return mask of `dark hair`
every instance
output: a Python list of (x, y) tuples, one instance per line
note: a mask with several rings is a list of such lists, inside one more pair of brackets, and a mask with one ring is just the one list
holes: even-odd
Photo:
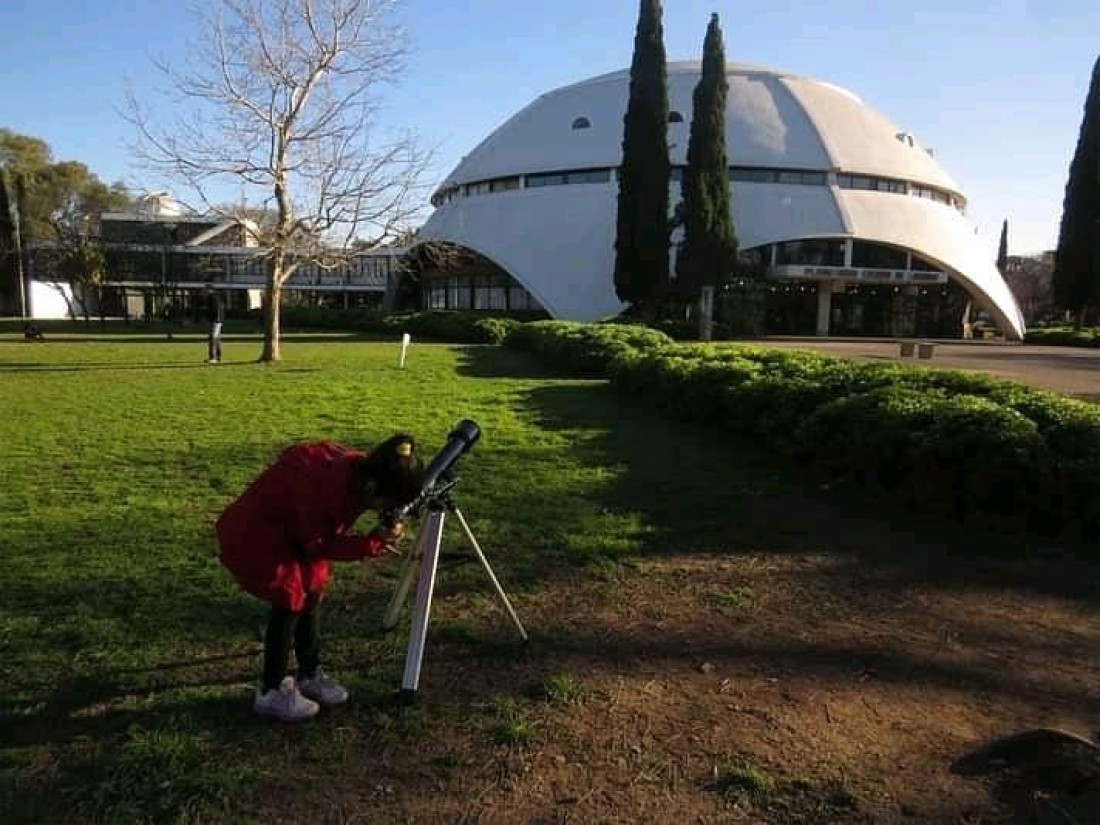
[(424, 467), (416, 453), (415, 442), (412, 436), (404, 433), (398, 433), (373, 448), (363, 461), (362, 472), (365, 482), (373, 482), (376, 486), (376, 495), (393, 500), (400, 506), (413, 500), (421, 491), (423, 485)]

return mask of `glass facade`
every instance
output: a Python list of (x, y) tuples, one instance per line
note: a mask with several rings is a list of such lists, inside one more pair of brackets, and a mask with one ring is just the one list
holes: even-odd
[(844, 267), (846, 241), (842, 239), (806, 239), (776, 244), (775, 264), (779, 266), (792, 265), (802, 265), (836, 267)]
[(460, 310), (473, 310), (489, 312), (525, 312), (541, 310), (540, 304), (524, 288), (505, 274), (487, 275), (461, 275), (439, 276), (431, 278), (424, 288), (424, 306), (433, 309)]

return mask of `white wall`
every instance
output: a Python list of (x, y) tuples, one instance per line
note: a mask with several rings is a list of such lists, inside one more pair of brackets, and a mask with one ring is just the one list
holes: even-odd
[[(29, 306), (29, 315), (35, 319), (64, 319), (69, 317), (68, 308), (64, 298), (57, 288), (48, 284), (32, 280), (29, 284), (28, 302)], [(70, 298), (72, 294), (71, 288), (67, 285), (61, 287)]]

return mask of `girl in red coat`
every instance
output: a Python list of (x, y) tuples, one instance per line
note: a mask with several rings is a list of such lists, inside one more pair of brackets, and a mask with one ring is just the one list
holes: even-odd
[[(363, 536), (348, 532), (365, 510), (388, 511), (410, 502), (421, 490), (424, 471), (411, 436), (398, 433), (367, 454), (330, 441), (289, 446), (223, 513), (216, 524), (220, 560), (244, 590), (271, 603), (271, 615), (266, 628), (263, 682), (254, 699), (256, 713), (291, 721), (314, 717), (321, 706), (341, 705), (348, 698), (347, 690), (320, 670), (320, 600), (331, 575), (331, 560), (347, 561), (379, 556), (391, 550), (403, 534), (403, 525), (378, 526)], [(296, 656), (297, 678), (286, 675), (292, 647)]]

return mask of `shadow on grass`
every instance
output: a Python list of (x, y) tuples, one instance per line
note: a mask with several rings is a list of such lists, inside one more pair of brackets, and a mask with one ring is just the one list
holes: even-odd
[[(760, 445), (740, 441), (712, 426), (645, 409), (637, 399), (621, 398), (601, 382), (581, 382), (537, 387), (524, 395), (521, 406), (544, 430), (596, 434), (581, 441), (565, 439), (577, 462), (623, 469), (614, 480), (593, 492), (599, 505), (611, 511), (638, 512), (653, 529), (642, 551), (665, 554), (691, 551), (741, 553), (835, 554), (855, 565), (874, 564), (893, 571), (898, 588), (924, 581), (951, 589), (976, 585), (1004, 587), (1087, 600), (1098, 594), (1096, 548), (998, 528), (983, 524), (921, 518), (904, 508), (900, 502), (850, 484), (828, 484), (807, 468), (795, 466)], [(473, 349), (467, 355), (484, 363), (474, 369), (490, 375), (521, 369), (525, 356)]]
[(457, 361), (457, 370), (460, 375), (477, 378), (497, 378), (536, 379), (561, 375), (562, 371), (549, 364), (544, 360), (535, 358), (525, 352), (504, 346), (484, 345), (467, 345), (459, 349)]

